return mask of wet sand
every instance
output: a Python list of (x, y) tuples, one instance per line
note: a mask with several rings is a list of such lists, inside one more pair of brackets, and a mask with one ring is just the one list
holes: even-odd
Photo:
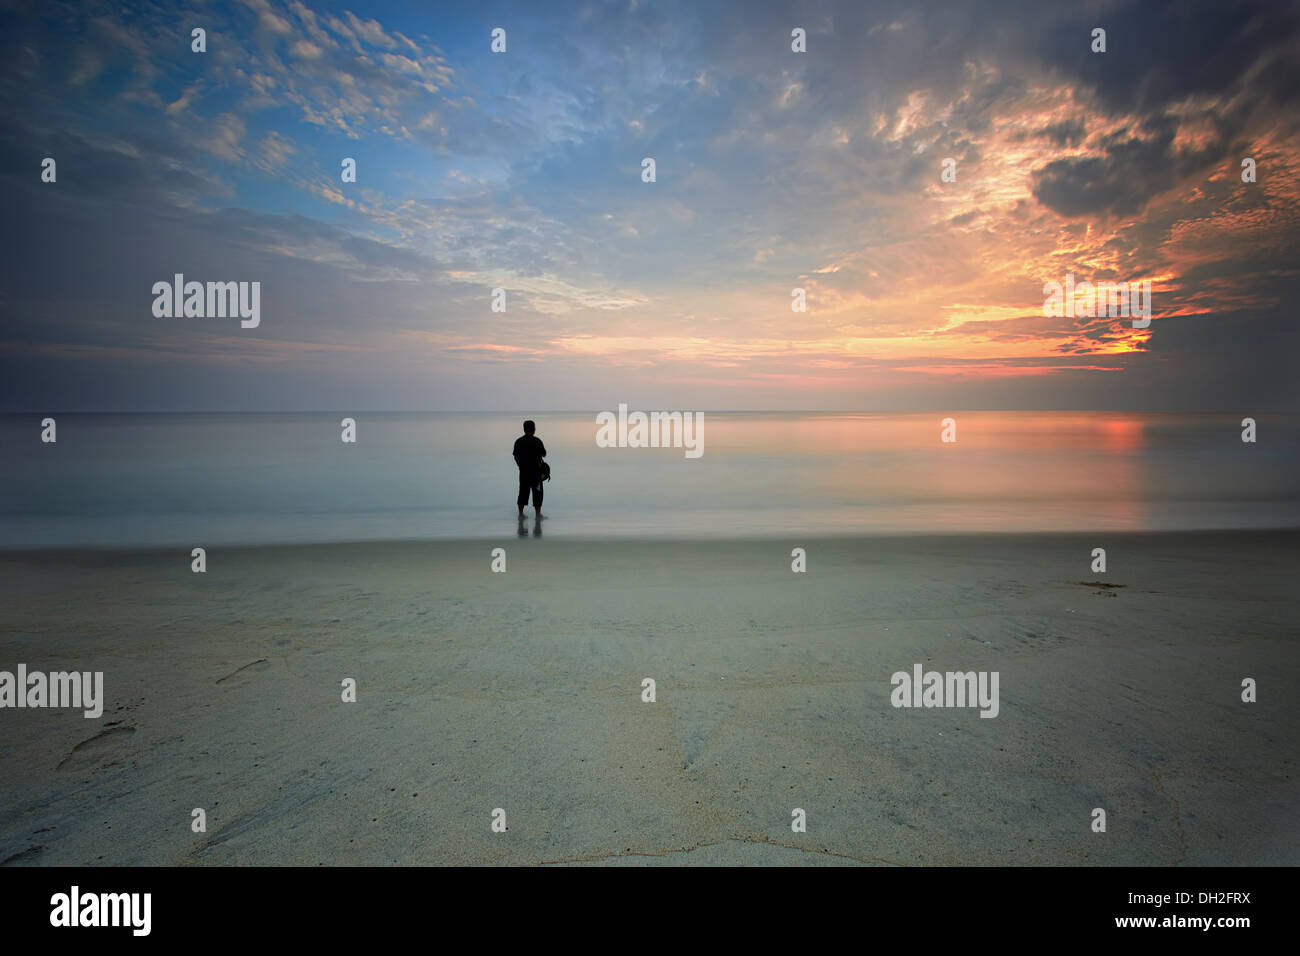
[[(209, 550), (207, 573), (191, 573), (189, 551), (0, 553), (0, 669), (104, 671), (106, 706), (98, 721), (71, 710), (0, 709), (0, 860), (13, 864), (524, 864), (1235, 865), (1300, 863), (1300, 599), (1300, 532), (933, 537), (711, 542), (597, 542), (544, 538)], [(986, 720), (974, 708), (893, 708), (890, 675), (919, 663), (927, 670), (999, 672), (999, 716)], [(1090, 572), (1092, 548), (1106, 547), (1109, 571)], [(807, 573), (791, 573), (791, 548), (807, 549)], [(1241, 702), (1244, 677), (1258, 680), (1258, 702)], [(507, 572), (491, 572), (494, 547), (506, 548)], [(357, 703), (341, 701), (343, 679), (356, 679)], [(207, 832), (192, 832), (192, 809), (206, 810)], [(793, 809), (806, 810), (807, 832), (791, 831)], [(641, 701), (644, 677), (656, 681), (656, 702)], [(1107, 811), (1106, 833), (1091, 830), (1096, 807)], [(504, 809), (508, 830), (492, 832), (494, 809)]]

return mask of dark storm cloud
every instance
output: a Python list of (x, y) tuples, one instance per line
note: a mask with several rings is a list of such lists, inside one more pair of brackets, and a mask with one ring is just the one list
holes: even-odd
[[(1069, 7), (1057, 21), (1046, 25), (1027, 49), (1043, 53), (1043, 63), (1059, 67), (1065, 76), (1096, 91), (1105, 106), (1116, 114), (1154, 115), (1194, 94), (1231, 97), (1239, 92), (1249, 93), (1249, 100), (1277, 105), (1296, 102), (1297, 55), (1300, 51), (1300, 9), (1295, 4), (1270, 0), (1227, 0), (1211, 3), (1190, 3), (1183, 0), (1131, 0), (1123, 3), (1095, 5), (1084, 14)], [(1094, 55), (1080, 37), (1088, 37), (1093, 27), (1107, 28), (1107, 53)]]
[(1139, 132), (1126, 131), (1105, 137), (1101, 145), (1104, 155), (1054, 161), (1034, 171), (1033, 195), (1044, 205), (1066, 216), (1076, 216), (1108, 212), (1119, 215), (1138, 214), (1152, 196), (1166, 191), (1183, 176), (1219, 158), (1225, 145), (1218, 142), (1203, 150), (1179, 151), (1172, 148), (1177, 130), (1174, 120), (1162, 118), (1145, 123)]
[[(1045, 31), (1041, 42), (1026, 48), (1044, 52), (1043, 65), (1057, 68), (1065, 79), (1096, 95), (1098, 104), (1112, 116), (1132, 117), (1134, 131), (1106, 137), (1104, 157), (1054, 161), (1035, 171), (1035, 198), (1066, 216), (1137, 212), (1153, 197), (1177, 185), (1183, 177), (1205, 171), (1241, 150), (1248, 121), (1261, 109), (1291, 108), (1287, 124), (1294, 125), (1300, 86), (1300, 17), (1296, 4), (1267, 2), (1200, 4), (1161, 0), (1108, 5), (1088, 14), (1071, 14)], [(1201, 117), (1213, 127), (1213, 138), (1192, 148), (1174, 149), (1181, 119), (1168, 112), (1196, 95), (1213, 97), (1215, 106)], [(1107, 52), (1098, 55), (1079, 40), (1095, 27), (1107, 28)], [(1072, 123), (1060, 131), (1070, 143), (1081, 140), (1086, 130)]]

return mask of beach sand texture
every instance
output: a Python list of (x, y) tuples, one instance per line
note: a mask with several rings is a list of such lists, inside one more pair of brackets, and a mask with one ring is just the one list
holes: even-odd
[[(12, 864), (508, 864), (1235, 865), (1300, 863), (1299, 532), (1228, 532), (644, 542), (505, 538), (499, 541), (372, 543), (208, 551), (206, 574), (191, 573), (188, 550), (0, 553), (0, 668), (103, 670), (107, 705), (97, 721), (70, 710), (7, 710), (0, 756), (0, 860)], [(983, 720), (976, 709), (896, 709), (890, 705), (891, 673), (925, 669), (1000, 672), (1000, 714)], [(1089, 572), (1092, 548), (1107, 548), (1108, 573)], [(806, 548), (808, 572), (791, 573), (791, 548)], [(1258, 680), (1258, 703), (1241, 702), (1244, 677)], [(357, 680), (357, 703), (342, 703), (340, 681)], [(507, 573), (490, 571), (494, 547), (506, 548)], [(807, 811), (807, 833), (791, 832), (792, 809)], [(206, 809), (207, 833), (191, 832), (193, 808)], [(642, 702), (642, 678), (656, 680), (657, 702)], [(1091, 831), (1095, 807), (1107, 810), (1107, 832)], [(505, 809), (508, 831), (491, 831), (493, 809)]]

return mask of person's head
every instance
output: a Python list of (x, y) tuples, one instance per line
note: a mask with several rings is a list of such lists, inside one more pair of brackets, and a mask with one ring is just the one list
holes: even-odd
[(531, 420), (525, 420), (523, 423), (523, 428), (526, 435), (533, 435), (535, 431), (535, 422)]

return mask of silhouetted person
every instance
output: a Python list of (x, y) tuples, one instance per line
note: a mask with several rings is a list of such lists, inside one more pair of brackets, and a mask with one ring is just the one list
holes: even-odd
[(522, 516), (531, 491), (533, 505), (537, 519), (541, 520), (543, 516), (540, 510), (543, 498), (541, 461), (547, 454), (546, 448), (540, 439), (535, 436), (535, 424), (531, 419), (523, 422), (524, 434), (515, 441), (513, 449), (513, 456), (519, 469), (519, 493), (517, 501), (520, 516)]

